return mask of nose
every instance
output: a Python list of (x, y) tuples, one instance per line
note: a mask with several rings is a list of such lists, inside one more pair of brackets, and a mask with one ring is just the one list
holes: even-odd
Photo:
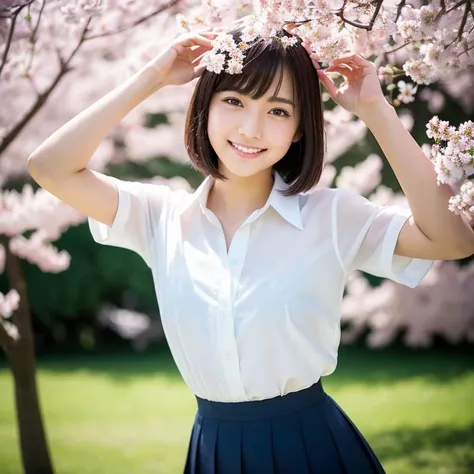
[(260, 116), (257, 112), (251, 112), (246, 114), (242, 114), (242, 119), (238, 130), (240, 135), (244, 136), (248, 139), (258, 139), (262, 138), (262, 120)]

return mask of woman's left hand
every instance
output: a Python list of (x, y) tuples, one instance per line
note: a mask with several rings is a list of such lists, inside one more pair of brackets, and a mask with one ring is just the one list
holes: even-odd
[[(317, 72), (320, 80), (333, 100), (345, 109), (359, 117), (364, 116), (365, 113), (370, 113), (371, 109), (387, 102), (383, 93), (374, 64), (356, 53), (350, 54), (339, 58), (332, 61), (326, 70), (322, 70), (318, 64), (316, 55), (308, 50), (310, 57)], [(344, 76), (345, 80), (341, 86), (337, 87), (333, 81), (327, 74), (327, 72), (336, 72)]]

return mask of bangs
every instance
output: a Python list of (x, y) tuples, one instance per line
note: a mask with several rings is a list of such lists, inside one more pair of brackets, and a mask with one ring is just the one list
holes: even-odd
[[(298, 38), (295, 45), (285, 47), (280, 37), (292, 37), (289, 33), (283, 31), (275, 37), (267, 40), (261, 39), (253, 43), (245, 52), (242, 74), (230, 74), (223, 71), (220, 75), (208, 70), (204, 70), (195, 87), (186, 119), (185, 134), (185, 146), (194, 168), (221, 181), (226, 179), (219, 169), (220, 160), (212, 146), (208, 134), (208, 123), (210, 106), (215, 93), (233, 91), (257, 101), (265, 96), (271, 88), (276, 86), (276, 90), (271, 92), (274, 97), (279, 94), (286, 70), (291, 75), (294, 102), (299, 106), (299, 140), (291, 143), (287, 152), (273, 167), (280, 175), (289, 187), (284, 191), (284, 195), (293, 195), (311, 190), (319, 181), (324, 164), (325, 148), (324, 117), (319, 78), (310, 57)], [(236, 42), (240, 43), (241, 29), (230, 32)]]
[[(265, 41), (261, 40), (251, 46), (246, 52), (242, 74), (234, 74), (222, 73), (217, 76), (217, 80), (215, 86), (215, 92), (230, 91), (234, 91), (250, 97), (256, 101), (265, 95), (274, 82), (276, 76), (278, 75), (278, 80), (276, 89), (274, 95), (278, 95), (283, 79), (284, 68), (287, 64), (286, 52), (284, 48), (275, 41)], [(293, 79), (293, 88), (295, 93), (294, 81)]]

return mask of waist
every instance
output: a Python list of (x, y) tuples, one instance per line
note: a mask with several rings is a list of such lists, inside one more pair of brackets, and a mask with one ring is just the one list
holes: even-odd
[(218, 419), (222, 421), (250, 421), (289, 415), (308, 408), (324, 401), (326, 396), (320, 380), (318, 382), (306, 389), (269, 399), (252, 401), (238, 402), (219, 402), (206, 400), (196, 396), (198, 407), (198, 413), (205, 418), (211, 418)]

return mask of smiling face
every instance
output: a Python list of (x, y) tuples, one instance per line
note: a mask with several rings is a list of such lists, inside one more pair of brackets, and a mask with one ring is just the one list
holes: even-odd
[[(319, 78), (308, 54), (300, 42), (293, 46), (285, 48), (277, 37), (269, 41), (261, 39), (252, 44), (246, 52), (242, 74), (215, 73), (205, 70), (196, 85), (187, 114), (185, 130), (185, 146), (194, 168), (216, 179), (225, 179), (234, 175), (246, 177), (275, 170), (289, 186), (286, 193), (290, 195), (308, 191), (316, 185), (320, 178), (324, 163), (325, 147), (323, 106), (320, 93)], [(241, 38), (241, 28), (230, 33), (238, 44)], [(281, 36), (292, 36), (285, 32), (281, 32)]]
[(276, 74), (268, 90), (257, 98), (245, 88), (239, 88), (235, 87), (216, 92), (211, 99), (207, 131), (211, 145), (219, 159), (219, 171), (226, 176), (235, 175), (241, 177), (251, 176), (266, 170), (270, 171), (273, 166), (285, 156), (291, 145), (299, 139), (298, 129), (300, 113), (300, 108), (295, 97), (292, 76), (285, 66)]

